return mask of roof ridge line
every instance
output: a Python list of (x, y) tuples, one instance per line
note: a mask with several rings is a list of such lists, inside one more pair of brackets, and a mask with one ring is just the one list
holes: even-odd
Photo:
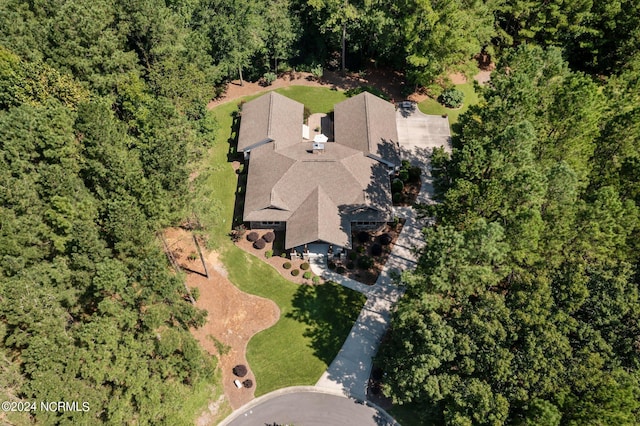
[(371, 152), (371, 138), (370, 119), (369, 115), (368, 94), (370, 94), (366, 91), (364, 91), (363, 94), (365, 106), (365, 115), (366, 129), (367, 147), (369, 152)]
[(274, 140), (271, 137), (271, 129), (273, 110), (273, 91), (272, 91), (270, 92), (269, 93), (269, 107), (267, 131), (267, 135), (270, 139)]

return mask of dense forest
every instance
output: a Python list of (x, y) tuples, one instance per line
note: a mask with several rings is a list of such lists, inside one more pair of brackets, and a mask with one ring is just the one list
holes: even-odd
[(181, 424), (180, 405), (200, 382), (212, 382), (214, 364), (187, 331), (205, 319), (187, 300), (181, 278), (170, 273), (154, 233), (189, 215), (188, 182), (189, 169), (206, 151), (217, 128), (205, 106), (233, 78), (257, 79), (268, 73), (316, 67), (357, 70), (383, 65), (404, 72), (409, 88), (445, 83), (449, 71), (473, 72), (475, 55), (486, 52), (500, 63), (490, 86), (482, 90), (482, 102), (461, 118), (451, 157), (436, 151), (433, 161), (440, 205), (428, 213), (436, 216), (438, 225), (425, 231), (426, 247), (397, 312), (380, 357), (387, 366), (387, 391), (397, 403), (414, 403), (429, 422), (453, 424), (640, 424), (638, 265), (640, 186), (640, 5), (634, 0), (487, 0), (60, 0), (42, 1), (0, 0), (0, 329), (1, 397), (15, 400), (88, 401), (92, 409), (85, 413), (34, 413), (35, 418), (16, 416), (10, 421), (49, 424), (93, 424), (97, 423)]

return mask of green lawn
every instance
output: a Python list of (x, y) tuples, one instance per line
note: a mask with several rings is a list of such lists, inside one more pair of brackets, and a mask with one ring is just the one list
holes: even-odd
[[(229, 161), (229, 140), (232, 136), (232, 115), (241, 99), (220, 105), (210, 112), (216, 119), (219, 127), (216, 139), (208, 157), (199, 167), (200, 172), (193, 185), (193, 209), (205, 228), (209, 246), (220, 251), (231, 281), (241, 290), (271, 299), (278, 305), (282, 314), (276, 325), (256, 335), (248, 344), (247, 355), (250, 365), (256, 376), (256, 394), (260, 395), (285, 386), (314, 384), (337, 353), (364, 303), (364, 297), (350, 290), (331, 284), (315, 287), (299, 286), (284, 279), (270, 265), (234, 246), (228, 235), (232, 225), (237, 179)], [(346, 99), (343, 93), (324, 88), (296, 86), (277, 90), (278, 92), (304, 103), (312, 112), (327, 112), (333, 109), (334, 104)], [(241, 100), (256, 98), (259, 94)]]
[(326, 113), (333, 110), (335, 104), (347, 99), (343, 91), (331, 90), (321, 87), (293, 86), (284, 88), (276, 89), (277, 92), (297, 101), (308, 107), (311, 113)]
[(448, 114), (449, 121), (451, 126), (457, 123), (459, 117), (462, 113), (466, 112), (469, 106), (478, 103), (479, 100), (472, 83), (465, 83), (463, 84), (459, 84), (455, 86), (456, 88), (464, 93), (463, 107), (459, 109), (450, 109), (445, 107), (433, 99), (429, 98), (418, 104), (418, 107), (423, 113), (428, 114), (439, 115)]

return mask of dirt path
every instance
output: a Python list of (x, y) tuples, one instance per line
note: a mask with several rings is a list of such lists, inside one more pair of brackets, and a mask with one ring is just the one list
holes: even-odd
[[(165, 231), (165, 239), (179, 265), (187, 271), (186, 283), (191, 288), (197, 288), (200, 294), (195, 306), (208, 312), (207, 322), (203, 327), (191, 330), (192, 334), (209, 353), (219, 358), (218, 366), (221, 370), (225, 396), (232, 408), (236, 409), (253, 399), (256, 385), (256, 380), (246, 359), (246, 346), (252, 336), (276, 323), (280, 315), (279, 309), (273, 301), (242, 292), (227, 279), (223, 264), (218, 259), (217, 253), (203, 250), (203, 256), (207, 264), (209, 278), (204, 277), (202, 263), (198, 257), (194, 260), (197, 250), (191, 233), (180, 228), (170, 228)], [(251, 379), (254, 385), (249, 389), (243, 388), (239, 389), (232, 383), (236, 378), (232, 372), (233, 367), (239, 364), (247, 365), (249, 371), (247, 375), (239, 380)]]

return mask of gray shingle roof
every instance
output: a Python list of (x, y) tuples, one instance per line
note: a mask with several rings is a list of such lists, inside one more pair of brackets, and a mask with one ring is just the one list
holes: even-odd
[[(244, 208), (244, 221), (283, 221), (287, 223), (285, 246), (289, 248), (319, 240), (346, 247), (350, 246), (350, 222), (355, 220), (388, 221), (391, 217), (391, 197), (388, 168), (369, 152), (352, 147), (345, 143), (331, 142), (325, 144), (324, 153), (312, 153), (312, 142), (302, 141), (301, 134), (302, 111), (300, 109), (300, 120), (292, 120), (290, 115), (271, 112), (272, 127), (280, 129), (283, 121), (295, 128), (296, 138), (291, 133), (285, 143), (279, 143), (280, 139), (275, 139), (275, 143), (249, 146), (251, 150)], [(393, 106), (378, 98), (370, 102), (366, 93), (346, 101), (360, 97), (360, 101), (347, 105), (346, 109), (336, 107), (336, 118), (339, 110), (352, 114), (367, 114), (372, 118), (393, 127), (385, 133), (373, 124), (367, 135), (396, 135), (395, 112)], [(246, 104), (243, 109), (240, 137), (250, 134), (256, 126), (250, 119), (262, 120), (267, 114), (258, 112), (258, 107), (272, 108), (274, 102), (290, 107), (295, 101), (282, 101), (279, 95), (270, 94)], [(375, 153), (386, 156), (384, 149), (379, 148)], [(268, 104), (263, 98), (271, 99)], [(391, 116), (392, 120), (388, 120), (386, 115)], [(394, 148), (395, 139), (391, 143)], [(388, 106), (382, 106), (378, 101)]]
[(302, 138), (303, 111), (305, 106), (273, 91), (246, 103), (242, 107), (242, 114), (241, 125), (238, 140), (238, 151), (243, 152), (256, 147), (263, 143), (273, 141), (280, 148), (299, 142)]
[(394, 106), (388, 102), (368, 92), (364, 92), (335, 105), (334, 111), (334, 133), (336, 142), (363, 152), (367, 155), (392, 165), (399, 165), (400, 161), (397, 144), (398, 140)]

